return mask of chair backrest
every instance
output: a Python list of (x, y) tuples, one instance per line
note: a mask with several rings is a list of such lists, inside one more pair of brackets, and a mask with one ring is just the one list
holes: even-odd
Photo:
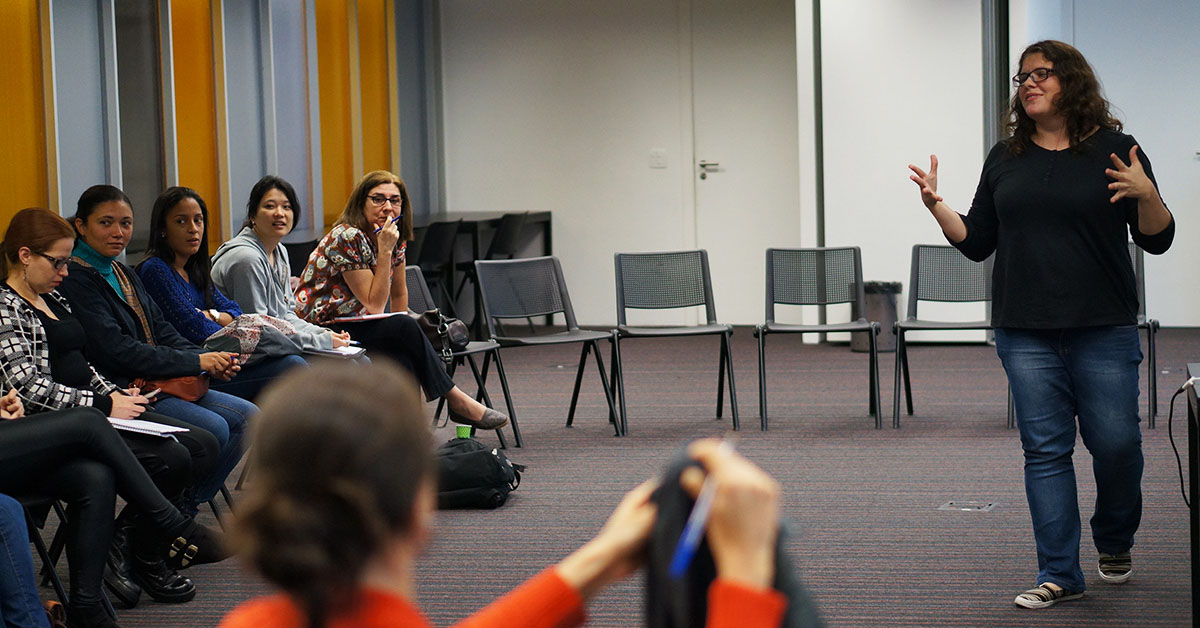
[(486, 252), (483, 258), (488, 260), (507, 259), (512, 259), (519, 251), (520, 242), (528, 216), (528, 212), (521, 213), (509, 213), (502, 216)]
[(508, 260), (477, 260), (475, 264), (483, 303), (483, 308), (490, 335), (497, 336), (496, 323), (497, 319), (527, 318), (562, 313), (568, 329), (574, 330), (578, 328), (559, 260), (553, 256)]
[(284, 246), (288, 254), (290, 267), (289, 270), (291, 276), (298, 277), (301, 275), (310, 255), (318, 244), (317, 240), (300, 242), (283, 242)]
[(1136, 293), (1138, 301), (1138, 321), (1142, 323), (1146, 318), (1145, 287), (1144, 255), (1143, 250), (1132, 241), (1127, 241), (1127, 246), (1135, 276)]
[(907, 312), (908, 318), (917, 318), (917, 301), (959, 302), (991, 302), (990, 274), (986, 263), (971, 261), (955, 248), (948, 245), (919, 245), (913, 245)]
[(408, 296), (408, 310), (417, 313), (421, 313), (438, 307), (426, 282), (420, 266), (406, 266), (406, 284)]
[(861, 252), (859, 247), (838, 247), (834, 248), (767, 248), (766, 253), (766, 321), (775, 322), (775, 304), (796, 305), (824, 305), (852, 303), (859, 317), (865, 317), (865, 297), (861, 267)]
[(416, 264), (433, 272), (438, 271), (452, 262), (455, 243), (462, 221), (461, 219), (455, 221), (439, 222), (430, 223), (426, 228), (415, 260)]
[(707, 323), (716, 323), (715, 310), (707, 252), (703, 250), (641, 253), (616, 253), (614, 257), (615, 266), (618, 324), (626, 325), (626, 309), (669, 309), (704, 306)]

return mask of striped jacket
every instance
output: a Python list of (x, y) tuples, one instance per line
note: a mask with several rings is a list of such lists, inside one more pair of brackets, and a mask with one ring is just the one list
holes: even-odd
[[(28, 414), (81, 406), (93, 406), (98, 395), (107, 396), (120, 389), (104, 378), (91, 365), (90, 389), (80, 389), (58, 384), (52, 379), (48, 342), (45, 327), (31, 306), (6, 285), (0, 284), (0, 384), (4, 392), (15, 387)], [(54, 291), (42, 296), (46, 299), (53, 299), (70, 312), (70, 307), (65, 298)]]

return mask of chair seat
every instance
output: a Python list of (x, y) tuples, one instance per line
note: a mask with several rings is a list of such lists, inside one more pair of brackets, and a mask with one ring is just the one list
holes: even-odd
[(678, 327), (646, 327), (618, 326), (617, 330), (622, 337), (651, 337), (686, 336), (720, 334), (732, 331), (731, 325), (713, 323), (702, 325)]
[(500, 348), (502, 345), (494, 340), (485, 340), (483, 341), (470, 341), (465, 349), (453, 353), (454, 356), (464, 356), (473, 355), (490, 351)]
[(908, 319), (896, 322), (899, 329), (912, 330), (985, 330), (993, 328), (990, 321), (969, 321), (965, 322), (951, 321), (937, 321), (917, 319)]
[(494, 340), (502, 347), (550, 345), (611, 339), (611, 332), (606, 332), (578, 329), (554, 333), (525, 337), (495, 337)]
[(827, 324), (816, 324), (808, 325), (771, 322), (759, 325), (758, 329), (764, 330), (769, 333), (811, 333), (815, 332), (826, 333), (861, 331), (870, 331), (873, 327), (874, 323), (864, 320), (850, 322)]

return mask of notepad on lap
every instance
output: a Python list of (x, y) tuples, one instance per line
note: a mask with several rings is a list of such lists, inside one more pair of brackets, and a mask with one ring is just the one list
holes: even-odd
[(167, 425), (150, 421), (134, 419), (122, 419), (108, 416), (108, 420), (113, 427), (120, 430), (156, 436), (169, 437), (173, 434), (177, 433), (188, 432), (189, 428)]

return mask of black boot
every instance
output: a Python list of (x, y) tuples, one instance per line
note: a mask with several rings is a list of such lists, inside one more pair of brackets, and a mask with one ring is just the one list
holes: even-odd
[(152, 539), (139, 539), (135, 539), (135, 549), (131, 575), (146, 594), (156, 601), (168, 603), (183, 603), (192, 600), (196, 594), (196, 587), (191, 580), (172, 569), (161, 556), (161, 545)]
[(223, 561), (231, 555), (225, 544), (224, 534), (198, 524), (190, 517), (184, 524), (168, 532), (167, 562), (170, 567), (177, 569), (184, 569), (195, 565), (213, 563)]
[(120, 628), (119, 624), (107, 612), (100, 603), (83, 606), (71, 604), (67, 606), (66, 615), (66, 623), (69, 628)]
[(133, 562), (133, 549), (132, 542), (136, 520), (130, 508), (125, 507), (114, 523), (113, 537), (104, 575), (104, 583), (112, 595), (115, 603), (122, 608), (134, 608), (140, 599), (141, 587), (130, 578)]

